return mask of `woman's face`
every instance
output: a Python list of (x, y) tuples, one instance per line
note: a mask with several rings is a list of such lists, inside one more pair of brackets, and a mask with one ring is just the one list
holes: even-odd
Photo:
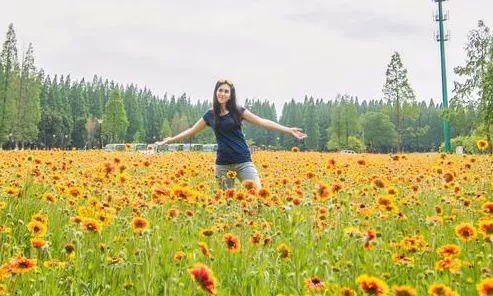
[(216, 96), (219, 104), (223, 105), (227, 103), (229, 101), (231, 93), (231, 89), (229, 85), (225, 83), (225, 84), (220, 85), (218, 89), (217, 88)]

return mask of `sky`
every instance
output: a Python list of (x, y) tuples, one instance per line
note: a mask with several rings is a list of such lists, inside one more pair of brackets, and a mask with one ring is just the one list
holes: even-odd
[[(223, 77), (233, 81), (241, 104), (245, 98), (274, 101), (279, 114), (284, 103), (291, 100), (302, 101), (306, 95), (331, 101), (339, 94), (355, 95), (361, 100), (380, 99), (385, 81), (385, 72), (393, 53), (398, 51), (408, 73), (409, 81), (419, 101), (442, 101), (439, 43), (433, 39), (439, 25), (432, 19), (438, 4), (431, 0), (320, 0), (228, 0), (179, 0), (138, 0), (71, 0), (0, 0), (0, 25), (6, 33), (8, 23), (13, 23), (17, 36), (19, 53), (33, 42), (36, 65), (50, 75), (70, 74), (73, 80), (85, 79), (91, 81), (95, 74), (123, 84), (134, 83), (141, 88), (148, 87), (155, 95), (181, 96), (184, 92), (193, 100), (211, 100), (215, 82)], [(465, 64), (464, 48), (469, 31), (477, 27), (478, 20), (483, 19), (488, 27), (493, 27), (493, 0), (451, 0), (442, 3), (451, 18), (445, 24), (445, 30), (450, 32), (450, 39), (446, 44), (447, 77), (450, 97), (454, 81), (461, 80), (453, 72), (453, 68)], [(3, 43), (5, 36), (4, 32), (0, 39)]]

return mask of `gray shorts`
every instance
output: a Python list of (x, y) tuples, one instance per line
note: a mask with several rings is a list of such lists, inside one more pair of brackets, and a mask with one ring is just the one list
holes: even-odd
[(246, 180), (251, 180), (255, 182), (257, 189), (261, 188), (261, 184), (258, 172), (255, 166), (252, 162), (246, 162), (242, 163), (223, 165), (216, 165), (215, 170), (215, 175), (217, 182), (221, 189), (233, 188), (234, 186), (235, 180), (227, 176), (227, 171), (235, 171), (237, 175), (235, 176), (242, 182)]

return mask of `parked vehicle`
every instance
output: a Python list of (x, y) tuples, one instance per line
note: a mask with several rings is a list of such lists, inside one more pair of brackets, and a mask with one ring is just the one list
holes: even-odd
[(202, 151), (207, 152), (216, 152), (218, 149), (218, 145), (216, 144), (204, 144), (202, 150)]
[(343, 154), (357, 154), (355, 151), (346, 149), (347, 150), (341, 150), (340, 153)]
[(108, 152), (115, 151), (126, 151), (126, 147), (125, 144), (108, 144), (104, 146), (104, 151)]
[(155, 154), (171, 152), (177, 151), (192, 152), (214, 152), (218, 150), (218, 144), (201, 144), (181, 143), (177, 143), (162, 145), (152, 144), (139, 143), (135, 144), (106, 144), (103, 151), (109, 152), (114, 151), (118, 151), (137, 152), (145, 154)]

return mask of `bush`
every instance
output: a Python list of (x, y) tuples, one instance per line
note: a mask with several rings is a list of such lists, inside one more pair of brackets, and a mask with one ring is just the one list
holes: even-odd
[(363, 152), (367, 149), (366, 148), (363, 142), (359, 139), (351, 136), (351, 137), (348, 138), (348, 147), (345, 148), (352, 150), (353, 150), (359, 153)]

